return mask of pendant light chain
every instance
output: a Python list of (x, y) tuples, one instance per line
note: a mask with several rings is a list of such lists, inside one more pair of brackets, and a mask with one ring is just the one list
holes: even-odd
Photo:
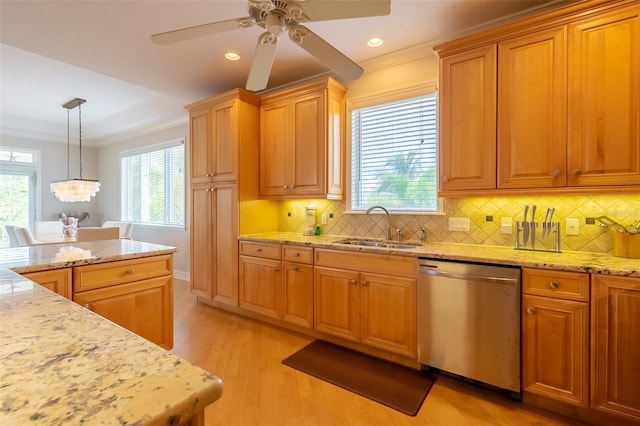
[(79, 164), (80, 168), (79, 170), (80, 178), (82, 181), (82, 126), (81, 109), (81, 105), (82, 104), (78, 105), (79, 117)]
[(70, 159), (69, 161), (70, 153), (70, 111), (71, 110), (67, 109), (67, 180), (71, 179), (70, 178)]

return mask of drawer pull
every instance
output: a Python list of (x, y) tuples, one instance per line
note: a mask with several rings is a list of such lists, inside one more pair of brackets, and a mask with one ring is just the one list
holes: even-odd
[(256, 252), (262, 252), (262, 248), (258, 248), (257, 247)]
[(531, 307), (528, 307), (526, 310), (527, 314), (530, 315), (534, 315), (536, 312), (535, 308)]
[(128, 272), (126, 273), (130, 275), (135, 273), (135, 272), (134, 268), (130, 268), (126, 271)]
[(295, 271), (298, 271), (299, 269), (299, 268), (296, 264), (295, 267), (294, 265), (292, 269)]
[(558, 282), (554, 281), (550, 281), (549, 283), (549, 287), (552, 289), (555, 289), (559, 288), (560, 284)]
[(362, 286), (367, 286), (368, 284), (368, 282), (366, 281), (362, 281)]
[(299, 257), (301, 255), (297, 252), (296, 252), (292, 255), (295, 257)]

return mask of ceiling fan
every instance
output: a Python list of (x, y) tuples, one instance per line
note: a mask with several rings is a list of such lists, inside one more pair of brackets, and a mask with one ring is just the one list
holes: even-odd
[(244, 17), (194, 26), (156, 34), (151, 36), (153, 42), (159, 44), (168, 44), (204, 36), (257, 25), (266, 29), (259, 37), (246, 85), (247, 90), (257, 91), (266, 88), (275, 55), (277, 44), (281, 33), (288, 31), (289, 38), (309, 53), (321, 61), (342, 78), (348, 81), (359, 78), (363, 71), (361, 67), (323, 39), (301, 24), (303, 22), (343, 19), (388, 15), (390, 11), (390, 0), (248, 0), (248, 17)]

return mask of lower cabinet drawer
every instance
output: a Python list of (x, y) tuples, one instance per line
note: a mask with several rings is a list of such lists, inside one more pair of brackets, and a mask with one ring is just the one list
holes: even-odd
[(167, 275), (172, 275), (173, 271), (173, 255), (161, 255), (159, 256), (147, 257), (135, 259), (101, 263), (89, 265), (80, 266), (73, 268), (73, 289), (74, 293), (95, 289)]

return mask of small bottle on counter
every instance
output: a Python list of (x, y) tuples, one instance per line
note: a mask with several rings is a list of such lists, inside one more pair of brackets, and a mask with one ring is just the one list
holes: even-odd
[(315, 235), (318, 236), (321, 234), (321, 227), (320, 225), (316, 225), (315, 231)]

